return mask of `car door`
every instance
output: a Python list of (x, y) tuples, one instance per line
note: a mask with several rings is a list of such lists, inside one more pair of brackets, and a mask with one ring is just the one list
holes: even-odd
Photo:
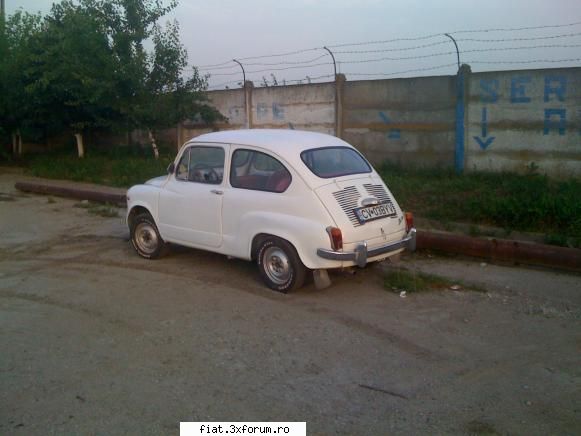
[(186, 245), (213, 247), (219, 247), (222, 242), (222, 197), (224, 190), (224, 176), (225, 158), (228, 154), (228, 145), (188, 145), (183, 151), (174, 172), (160, 193), (159, 206), (159, 228), (165, 239)]

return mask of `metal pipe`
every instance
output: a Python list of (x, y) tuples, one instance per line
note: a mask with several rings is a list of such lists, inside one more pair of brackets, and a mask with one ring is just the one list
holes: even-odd
[(322, 48), (327, 51), (331, 55), (333, 62), (334, 69), (335, 97), (335, 103), (334, 107), (335, 113), (335, 136), (339, 136), (340, 131), (339, 126), (339, 101), (338, 103), (339, 93), (337, 83), (337, 74), (336, 61), (334, 56), (331, 50), (325, 46)]
[(249, 129), (251, 124), (250, 119), (250, 111), (248, 98), (248, 94), (249, 90), (248, 91), (247, 86), (245, 72), (243, 65), (238, 60), (234, 59), (232, 60), (237, 63), (241, 68), (243, 73), (243, 80), (244, 100), (245, 122), (245, 126), (248, 130)]
[(327, 51), (331, 56), (333, 61), (334, 69), (334, 76), (336, 79), (337, 73), (337, 71), (335, 58), (333, 54), (330, 49), (325, 46), (322, 48)]
[(446, 33), (444, 35), (451, 39), (455, 46), (457, 57), (458, 70), (459, 68), (460, 70), (460, 62), (459, 49), (456, 41), (450, 34)]
[(232, 60), (237, 63), (241, 68), (243, 73), (243, 87), (247, 86), (246, 85), (246, 82), (245, 71), (243, 66), (238, 60), (234, 59)]

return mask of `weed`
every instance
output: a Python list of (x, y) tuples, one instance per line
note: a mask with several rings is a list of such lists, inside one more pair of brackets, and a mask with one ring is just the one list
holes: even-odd
[(482, 233), (480, 229), (477, 225), (471, 224), (469, 230), (469, 234), (474, 237), (477, 237), (482, 235)]
[(486, 436), (495, 436), (499, 434), (496, 429), (492, 425), (485, 422), (475, 420), (468, 423), (466, 430), (469, 435)]
[(86, 209), (89, 214), (96, 215), (103, 217), (118, 217), (119, 215), (117, 207), (113, 205), (109, 204), (104, 204), (92, 203), (85, 200), (81, 202), (74, 205), (74, 207), (79, 208)]
[(168, 154), (161, 157), (157, 160), (150, 157), (127, 154), (122, 154), (111, 156), (96, 154), (89, 155), (82, 159), (70, 154), (50, 153), (31, 158), (27, 164), (28, 172), (34, 176), (55, 179), (62, 179), (101, 184), (118, 187), (129, 187), (135, 184), (142, 183), (150, 178), (165, 174), (167, 167), (174, 157)]
[(379, 171), (403, 209), (409, 210), (422, 217), (444, 221), (470, 222), (476, 225), (494, 225), (505, 229), (567, 235), (573, 246), (580, 247), (581, 232), (581, 180), (575, 179), (564, 181), (551, 180), (537, 172), (532, 164), (527, 174), (474, 172), (461, 175), (455, 174), (452, 170), (440, 169), (404, 168), (386, 163)]
[(119, 217), (119, 215), (118, 210), (114, 207), (113, 207), (106, 205), (99, 205), (99, 206), (87, 209), (90, 214), (97, 215), (102, 217), (106, 217), (110, 218)]
[(474, 284), (468, 284), (457, 280), (453, 280), (437, 275), (425, 273), (417, 271), (410, 271), (400, 268), (393, 271), (387, 272), (384, 278), (384, 286), (386, 290), (396, 292), (405, 291), (408, 293), (449, 289), (457, 286), (462, 289), (468, 289), (472, 291), (486, 293), (486, 289)]
[(415, 271), (410, 271), (399, 269), (398, 270), (387, 273), (384, 278), (384, 286), (387, 290), (399, 292), (401, 291), (405, 291), (409, 293), (425, 291), (429, 290), (446, 289), (457, 283), (455, 282), (440, 276), (423, 273)]
[(5, 202), (11, 201), (15, 201), (15, 199), (12, 195), (3, 193), (0, 193), (0, 201)]
[(91, 203), (87, 200), (84, 200), (79, 203), (74, 204), (75, 209), (76, 208), (79, 208), (88, 209), (95, 206), (95, 204)]

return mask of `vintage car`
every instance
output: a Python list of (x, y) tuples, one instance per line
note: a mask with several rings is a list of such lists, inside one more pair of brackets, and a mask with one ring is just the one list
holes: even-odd
[(293, 130), (250, 129), (214, 132), (196, 137), (185, 144), (168, 168), (168, 175), (156, 178), (130, 188), (127, 194), (128, 211), (127, 218), (132, 243), (139, 256), (150, 259), (158, 258), (167, 242), (223, 254), (232, 257), (256, 261), (262, 278), (271, 289), (286, 292), (302, 286), (308, 271), (312, 269), (317, 287), (330, 285), (327, 269), (361, 266), (400, 254), (404, 250), (414, 251), (416, 232), (411, 214), (403, 212), (380, 177), (368, 162), (354, 147), (340, 139), (326, 134)]

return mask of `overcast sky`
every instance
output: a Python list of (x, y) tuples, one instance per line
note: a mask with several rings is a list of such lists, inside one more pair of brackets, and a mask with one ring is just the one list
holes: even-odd
[[(418, 37), (435, 34), (440, 35), (426, 39), (378, 44), (355, 45), (347, 47), (330, 47), (333, 52), (357, 51), (359, 53), (336, 53), (340, 72), (346, 73), (348, 80), (357, 80), (424, 75), (454, 74), (457, 69), (453, 43), (442, 34), (464, 30), (514, 28), (568, 24), (581, 22), (581, 0), (489, 0), (485, 2), (462, 0), (409, 0), (405, 1), (369, 0), (290, 0), (286, 2), (274, 0), (179, 0), (179, 6), (167, 19), (177, 19), (181, 26), (182, 41), (188, 50), (190, 63), (199, 66), (218, 64), (236, 59), (335, 45)], [(461, 61), (500, 62), (530, 62), (526, 63), (472, 64), (473, 71), (569, 66), (581, 66), (580, 61), (546, 63), (530, 61), (581, 58), (581, 23), (572, 26), (505, 32), (455, 33), (461, 51), (486, 49), (491, 51), (461, 53)], [(334, 74), (331, 59), (320, 49), (294, 55), (242, 60), (248, 72), (247, 76), (257, 85), (265, 79), (271, 83), (273, 73), (278, 82), (300, 80)], [(234, 87), (241, 78), (238, 65), (232, 63), (204, 72), (213, 73), (210, 84)], [(30, 12), (48, 12), (54, 0), (5, 0), (8, 15), (20, 8)], [(280, 70), (297, 65), (290, 62), (310, 61), (313, 66)], [(504, 41), (467, 41), (466, 38)], [(522, 48), (532, 46), (542, 46), (538, 49)], [(330, 80), (324, 77), (313, 81)], [(276, 65), (252, 65), (248, 64), (280, 64)], [(377, 61), (387, 56), (389, 60)], [(362, 74), (378, 74), (369, 77)]]

